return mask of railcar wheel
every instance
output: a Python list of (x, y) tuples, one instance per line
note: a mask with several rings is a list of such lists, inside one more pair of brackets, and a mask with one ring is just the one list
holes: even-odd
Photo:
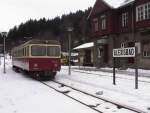
[(18, 73), (21, 72), (18, 70), (20, 69), (15, 66), (13, 66), (13, 70)]
[(42, 75), (43, 80), (51, 80), (55, 79), (56, 72), (48, 72), (50, 73), (45, 73), (43, 77)]
[(30, 74), (33, 79), (40, 80), (41, 78), (39, 73), (35, 72), (30, 72)]
[(55, 77), (57, 72), (53, 72), (52, 76)]
[(30, 75), (29, 71), (23, 70), (23, 74), (26, 75)]
[(55, 79), (56, 73), (57, 72), (52, 72), (51, 77), (51, 79)]

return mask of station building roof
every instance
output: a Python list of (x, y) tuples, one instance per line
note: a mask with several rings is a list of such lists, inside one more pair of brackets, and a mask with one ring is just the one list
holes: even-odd
[(115, 8), (123, 7), (123, 6), (135, 1), (136, 0), (101, 0), (104, 2), (112, 8), (117, 9)]
[(94, 46), (94, 42), (88, 42), (90, 43), (85, 43), (81, 45), (74, 48), (74, 50), (84, 49), (89, 48)]
[[(133, 3), (136, 1), (134, 0), (100, 0), (106, 5), (110, 8), (113, 9), (118, 9)], [(99, 0), (96, 0), (96, 1), (89, 15), (88, 14), (88, 19), (89, 19), (95, 7), (98, 2), (99, 1), (101, 1)]]

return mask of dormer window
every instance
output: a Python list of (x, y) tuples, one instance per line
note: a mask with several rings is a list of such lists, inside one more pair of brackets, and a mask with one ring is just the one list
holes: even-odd
[(101, 29), (104, 30), (106, 29), (106, 17), (107, 16), (103, 15), (101, 17)]
[(121, 48), (124, 48), (125, 47), (125, 43), (121, 43)]
[(97, 32), (98, 30), (98, 18), (94, 18), (93, 21), (93, 26), (94, 32)]
[(136, 8), (136, 21), (140, 21), (150, 19), (150, 1), (149, 3), (141, 5), (137, 7)]
[(128, 12), (124, 12), (126, 13), (122, 13), (122, 27), (127, 27), (128, 23)]

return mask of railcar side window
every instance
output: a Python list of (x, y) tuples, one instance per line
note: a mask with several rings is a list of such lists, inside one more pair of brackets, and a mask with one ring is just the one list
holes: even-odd
[(60, 56), (60, 50), (59, 46), (48, 46), (47, 49), (47, 56)]
[(23, 50), (23, 56), (26, 56), (25, 49), (24, 47)]
[(42, 46), (34, 45), (35, 46), (31, 46), (31, 55), (34, 56), (46, 56), (46, 46)]
[(27, 56), (29, 56), (29, 47), (28, 45), (26, 49), (27, 51)]

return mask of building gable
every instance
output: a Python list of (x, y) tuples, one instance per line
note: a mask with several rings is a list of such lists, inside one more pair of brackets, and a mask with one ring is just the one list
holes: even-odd
[(113, 7), (110, 6), (102, 0), (96, 0), (96, 1), (93, 8), (90, 13), (88, 17), (89, 18), (94, 16), (107, 10), (111, 9)]

